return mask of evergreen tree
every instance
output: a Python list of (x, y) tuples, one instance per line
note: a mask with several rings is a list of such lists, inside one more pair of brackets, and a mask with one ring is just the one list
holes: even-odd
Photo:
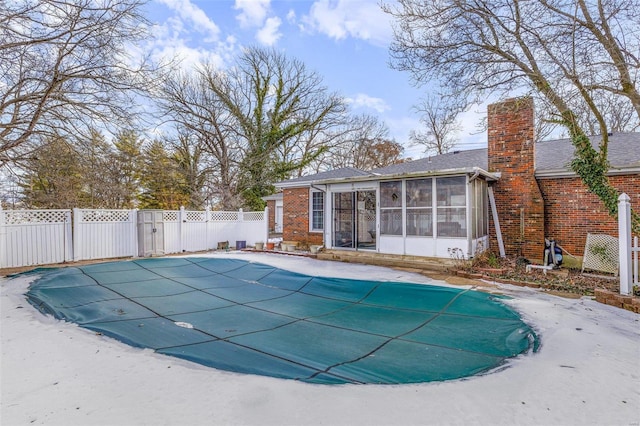
[(71, 145), (61, 137), (55, 137), (39, 148), (35, 153), (25, 164), (25, 172), (21, 177), (19, 184), (23, 191), (23, 202), (29, 208), (66, 209), (81, 206), (82, 192), (84, 186), (82, 168), (78, 155)]
[(189, 203), (189, 198), (182, 190), (186, 184), (183, 178), (178, 171), (176, 164), (161, 142), (156, 140), (149, 145), (144, 151), (143, 158), (143, 164), (140, 183), (141, 183), (142, 191), (139, 197), (140, 202), (139, 207), (143, 209), (159, 209), (176, 210)]

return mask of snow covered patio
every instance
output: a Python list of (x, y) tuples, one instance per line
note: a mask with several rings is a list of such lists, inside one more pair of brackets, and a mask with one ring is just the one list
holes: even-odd
[[(539, 334), (542, 344), (540, 352), (515, 358), (499, 371), (463, 380), (412, 385), (312, 385), (294, 381), (224, 372), (129, 346), (73, 325), (43, 316), (24, 299), (31, 276), (1, 280), (1, 424), (6, 425), (38, 424), (61, 425), (163, 424), (170, 425), (228, 424), (332, 424), (547, 424), (558, 425), (583, 424), (638, 425), (640, 416), (640, 315), (601, 304), (587, 298), (565, 299), (530, 289), (503, 285), (493, 289), (514, 297), (510, 303)], [(447, 285), (420, 275), (384, 268), (268, 254), (226, 253), (212, 255), (252, 260), (301, 273), (348, 278), (374, 277), (385, 280)]]

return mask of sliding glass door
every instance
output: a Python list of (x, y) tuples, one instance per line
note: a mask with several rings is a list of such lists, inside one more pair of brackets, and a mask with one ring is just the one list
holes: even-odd
[(376, 191), (353, 191), (349, 192), (333, 193), (333, 247), (367, 249), (376, 250)]

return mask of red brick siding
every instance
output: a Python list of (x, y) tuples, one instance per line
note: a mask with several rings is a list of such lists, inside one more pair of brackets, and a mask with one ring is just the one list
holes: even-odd
[[(534, 176), (534, 113), (533, 100), (529, 98), (517, 98), (488, 106), (488, 159), (489, 171), (501, 173), (501, 178), (493, 187), (506, 254), (522, 256), (532, 260), (540, 260), (544, 249), (544, 204), (542, 195)], [(497, 251), (497, 242), (494, 223), (490, 220), (491, 249)]]
[[(578, 256), (583, 256), (587, 233), (601, 233), (618, 237), (618, 226), (617, 219), (611, 217), (597, 196), (589, 192), (586, 187), (578, 177), (570, 178), (540, 179), (539, 184), (545, 199), (545, 231), (546, 235), (555, 239), (559, 245), (572, 254)], [(618, 191), (627, 193), (631, 199), (632, 210), (640, 211), (640, 174), (610, 177), (610, 182)]]
[(309, 232), (309, 188), (289, 188), (283, 190), (283, 241), (298, 241), (302, 247), (314, 244), (323, 244), (323, 234), (320, 232)]
[(268, 214), (268, 226), (269, 232), (274, 232), (275, 230), (275, 210), (276, 212), (275, 204), (275, 200), (268, 200), (267, 202)]

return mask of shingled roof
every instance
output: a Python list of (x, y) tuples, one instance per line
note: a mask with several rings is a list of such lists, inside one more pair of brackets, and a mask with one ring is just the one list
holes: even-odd
[(488, 166), (487, 149), (474, 149), (463, 151), (454, 151), (449, 153), (427, 157), (372, 170), (371, 173), (382, 175), (391, 175), (407, 173), (432, 172), (442, 170), (447, 170), (462, 169), (476, 167), (486, 170)]
[(284, 187), (307, 186), (313, 182), (326, 180), (339, 179), (363, 177), (372, 175), (371, 173), (350, 167), (345, 167), (315, 174), (300, 177), (276, 183), (275, 185), (279, 187)]
[[(570, 163), (573, 158), (575, 149), (570, 139), (563, 139), (538, 142), (535, 148), (536, 176), (543, 177), (551, 177), (559, 175), (571, 174)], [(611, 166), (611, 173), (623, 169), (640, 169), (640, 133), (629, 133), (614, 133), (609, 135), (608, 150), (608, 159)], [(589, 137), (593, 146), (598, 150), (598, 146), (601, 140), (601, 135)]]
[[(307, 186), (314, 182), (328, 181), (342, 179), (357, 181), (361, 178), (367, 178), (391, 176), (406, 174), (432, 173), (440, 171), (470, 169), (476, 167), (488, 172), (488, 152), (486, 148), (458, 151), (423, 158), (376, 169), (368, 172), (349, 167), (301, 177), (277, 183), (276, 186), (284, 187)], [(569, 138), (537, 142), (535, 149), (535, 163), (536, 177), (549, 177), (570, 176), (574, 174), (570, 168), (570, 164), (574, 154), (574, 148)], [(626, 173), (637, 169), (640, 174), (640, 133), (614, 133), (609, 136), (608, 155), (612, 174), (618, 171)], [(591, 142), (597, 150), (601, 136), (591, 136)]]

